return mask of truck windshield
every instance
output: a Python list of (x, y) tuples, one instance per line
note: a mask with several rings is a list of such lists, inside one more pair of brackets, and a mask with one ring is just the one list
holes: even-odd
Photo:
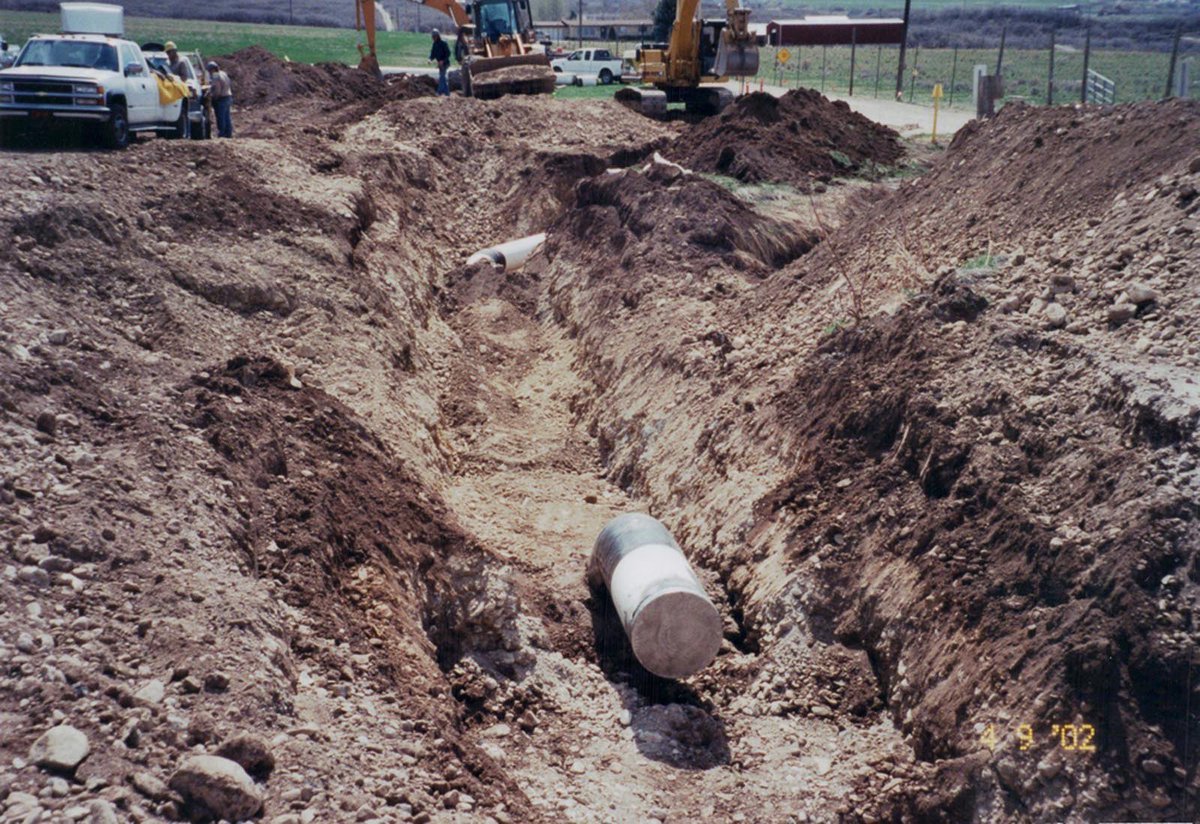
[(32, 40), (26, 44), (15, 64), (17, 66), (55, 66), (88, 68), (118, 72), (117, 49), (110, 44), (70, 40)]

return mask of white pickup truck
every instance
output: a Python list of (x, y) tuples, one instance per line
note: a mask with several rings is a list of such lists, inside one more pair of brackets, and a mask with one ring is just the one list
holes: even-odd
[(184, 137), (188, 132), (186, 99), (161, 104), (158, 83), (137, 43), (123, 39), (123, 9), (118, 6), (83, 3), (63, 3), (62, 7), (63, 35), (34, 35), (25, 45), (11, 68), (0, 70), (0, 142), (6, 143), (17, 131), (69, 122), (89, 124), (98, 130), (103, 143), (111, 149), (125, 148), (132, 132), (164, 132), (170, 137)]
[(615, 56), (607, 49), (582, 49), (573, 52), (566, 56), (551, 61), (551, 68), (556, 72), (577, 75), (595, 75), (599, 83), (606, 85), (620, 79), (622, 75), (622, 60)]

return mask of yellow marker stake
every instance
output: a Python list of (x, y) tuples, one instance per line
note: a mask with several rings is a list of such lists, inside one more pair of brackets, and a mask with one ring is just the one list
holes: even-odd
[(937, 121), (940, 104), (943, 94), (942, 85), (939, 83), (934, 85), (932, 93), (934, 104), (933, 122), (932, 129), (931, 143), (937, 144)]

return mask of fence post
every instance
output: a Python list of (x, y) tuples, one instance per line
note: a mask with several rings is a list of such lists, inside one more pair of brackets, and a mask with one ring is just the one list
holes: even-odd
[(856, 57), (857, 27), (852, 27), (852, 47), (850, 69), (850, 74), (848, 96), (853, 96), (855, 75)]
[(881, 68), (882, 44), (879, 44), (877, 54), (877, 65), (875, 86), (874, 95), (878, 99), (881, 76)]
[(1173, 82), (1180, 43), (1182, 31), (1182, 23), (1179, 23), (1176, 28), (1171, 55), (1167, 77), (1166, 88), (1164, 99), (1170, 98), (1173, 93)]
[(821, 81), (821, 91), (824, 95), (826, 82), (826, 70), (827, 46), (823, 45), (822, 48), (822, 58)]
[(1002, 68), (1007, 30), (1008, 25), (1006, 20), (1002, 30), (995, 75), (1000, 76), (1002, 72)]
[(915, 96), (915, 81), (917, 74), (917, 65), (919, 62), (919, 45), (914, 47), (914, 54), (913, 67), (911, 75), (910, 90), (909, 103), (914, 102)]
[(895, 95), (897, 100), (902, 100), (903, 85), (905, 66), (905, 61), (909, 21), (911, 6), (911, 0), (905, 0), (905, 3), (898, 63)]
[(952, 71), (951, 75), (949, 97), (947, 105), (948, 107), (952, 107), (954, 98), (957, 61), (958, 55), (958, 47), (955, 45), (953, 54)]
[(1083, 60), (1083, 70), (1080, 102), (1085, 105), (1088, 101), (1087, 96), (1088, 77), (1090, 57), (1090, 36), (1091, 30), (1089, 24), (1086, 30), (1085, 39), (1085, 44)]
[(1048, 77), (1047, 96), (1047, 105), (1052, 107), (1053, 103), (1054, 77), (1055, 49), (1056, 33), (1056, 28), (1052, 27), (1050, 38)]

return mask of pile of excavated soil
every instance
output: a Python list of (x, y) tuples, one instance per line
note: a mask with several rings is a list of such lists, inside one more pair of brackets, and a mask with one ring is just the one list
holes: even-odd
[(845, 102), (829, 100), (814, 90), (798, 89), (779, 97), (759, 92), (740, 98), (717, 117), (704, 119), (681, 134), (663, 153), (690, 168), (730, 176), (747, 183), (786, 183), (806, 188), (818, 180), (866, 172), (875, 166), (890, 166), (904, 154), (896, 132), (852, 111)]
[(548, 66), (526, 65), (518, 65), (503, 68), (472, 76), (473, 87), (481, 93), (497, 87), (521, 88), (521, 93), (533, 93), (552, 92), (554, 88), (555, 74)]
[(238, 106), (261, 106), (277, 104), (301, 98), (315, 99), (332, 103), (348, 103), (377, 99), (402, 99), (435, 94), (436, 83), (432, 78), (404, 76), (380, 79), (367, 72), (339, 63), (302, 64), (285, 61), (259, 46), (251, 46), (217, 59), (221, 67), (230, 75)]

